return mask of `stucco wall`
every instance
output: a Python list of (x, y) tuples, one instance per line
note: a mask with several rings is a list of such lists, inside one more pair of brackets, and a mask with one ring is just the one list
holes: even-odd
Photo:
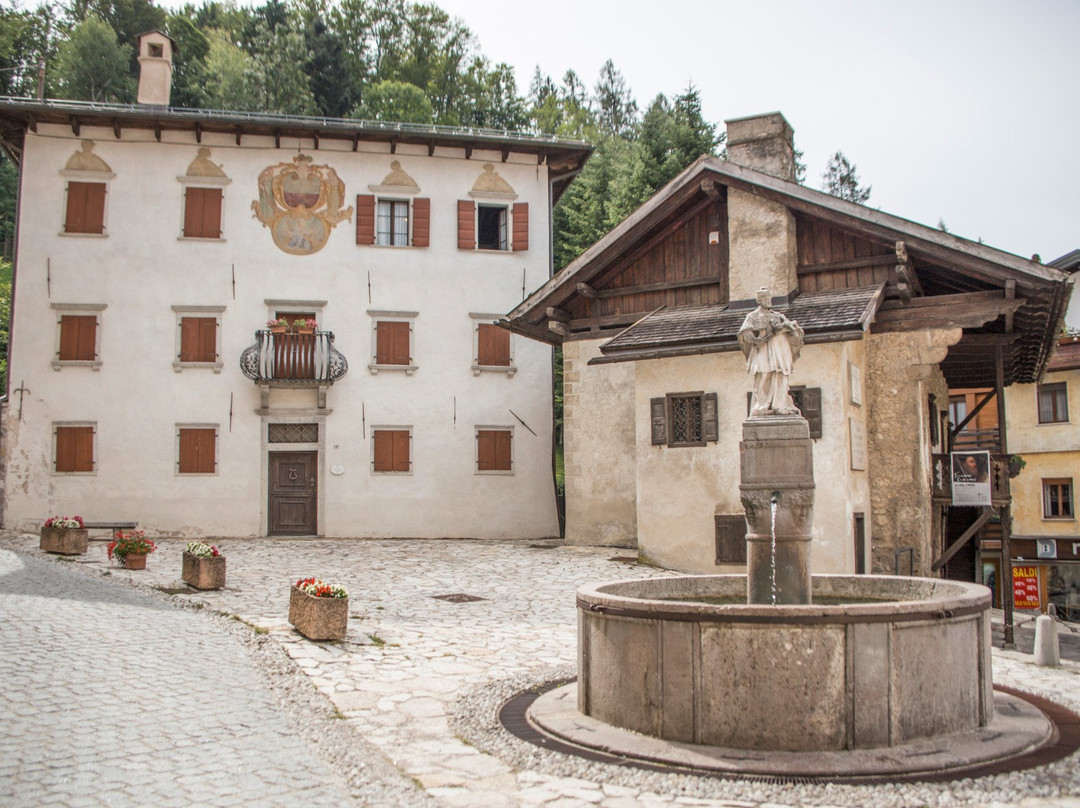
[(1076, 519), (1043, 519), (1042, 484), (1043, 479), (1069, 478), (1073, 480), (1074, 508), (1076, 503), (1076, 485), (1080, 480), (1080, 409), (1080, 370), (1048, 372), (1043, 380), (1046, 384), (1063, 382), (1067, 384), (1068, 408), (1068, 423), (1042, 424), (1038, 422), (1037, 385), (1031, 384), (1009, 386), (1005, 392), (1009, 452), (1024, 457), (1026, 466), (1017, 477), (1011, 480), (1012, 502), (1012, 532), (1019, 535), (1080, 536), (1080, 527)]
[[(742, 565), (716, 565), (714, 514), (741, 515), (739, 444), (747, 411), (747, 395), (753, 384), (740, 351), (700, 356), (638, 362), (636, 391), (638, 536), (640, 553), (648, 560), (662, 566), (690, 572), (742, 571)], [(854, 571), (853, 515), (870, 512), (867, 472), (851, 470), (849, 418), (863, 419), (862, 408), (851, 403), (848, 386), (848, 363), (862, 366), (864, 350), (861, 341), (806, 346), (791, 377), (791, 384), (822, 388), (823, 438), (814, 441), (813, 458), (816, 483), (811, 567), (813, 573), (850, 573)], [(650, 399), (655, 397), (698, 390), (718, 393), (719, 441), (702, 447), (672, 447), (651, 445)]]
[[(463, 150), (400, 146), (392, 157), (385, 145), (302, 142), (245, 136), (239, 148), (232, 137), (203, 134), (202, 143), (232, 181), (224, 188), (223, 241), (181, 240), (183, 175), (198, 152), (193, 134), (142, 131), (84, 128), (76, 139), (69, 128), (42, 126), (26, 136), (10, 378), (28, 388), (19, 422), (16, 408), (7, 408), (4, 450), (7, 475), (6, 527), (32, 528), (51, 513), (79, 513), (89, 519), (131, 518), (152, 532), (250, 536), (266, 533), (266, 427), (257, 386), (240, 374), (239, 358), (273, 310), (272, 300), (326, 301), (318, 311), (320, 327), (334, 332), (351, 369), (328, 393), (326, 410), (318, 411), (314, 391), (272, 391), (269, 418), (313, 421), (325, 414), (320, 451), (319, 533), (332, 536), (539, 537), (557, 534), (551, 463), (551, 347), (512, 335), (514, 373), (472, 373), (474, 313), (499, 315), (549, 277), (547, 169), (530, 156), (477, 151), (467, 160)], [(323, 250), (311, 255), (292, 256), (276, 248), (269, 231), (251, 215), (260, 170), (293, 158), (300, 151), (334, 168), (345, 185), (345, 207), (383, 181), (396, 159), (431, 201), (430, 248), (361, 247), (356, 244), (354, 219), (337, 224)], [(530, 249), (522, 253), (457, 250), (456, 202), (467, 195), (488, 161), (530, 207)], [(66, 179), (60, 172), (85, 137), (96, 141), (95, 153), (112, 167), (106, 205), (107, 237), (62, 236)], [(177, 305), (221, 306), (221, 374), (202, 368), (174, 372)], [(58, 316), (51, 303), (107, 304), (101, 315), (100, 371), (74, 366), (54, 371)], [(371, 310), (415, 311), (415, 373), (368, 371), (372, 353)], [(97, 473), (88, 477), (51, 474), (53, 422), (88, 421), (97, 423)], [(177, 423), (215, 424), (219, 430), (218, 474), (211, 477), (175, 476)], [(371, 427), (380, 425), (409, 426), (413, 432), (413, 472), (402, 477), (371, 473)], [(514, 474), (475, 474), (475, 426), (513, 428)]]
[(566, 540), (572, 544), (634, 547), (637, 541), (636, 494), (636, 448), (634, 402), (634, 381), (637, 363), (628, 363), (587, 366), (588, 359), (599, 355), (599, 347), (605, 340), (564, 342), (564, 451), (566, 494)]
[(930, 485), (931, 451), (928, 405), (928, 395), (933, 393), (939, 405), (948, 400), (947, 387), (938, 365), (946, 356), (948, 347), (960, 339), (961, 329), (872, 335), (867, 338), (868, 464), (873, 518), (872, 573), (895, 573), (897, 548), (913, 548), (914, 575), (929, 575), (935, 549), (940, 546), (940, 525), (934, 517)]

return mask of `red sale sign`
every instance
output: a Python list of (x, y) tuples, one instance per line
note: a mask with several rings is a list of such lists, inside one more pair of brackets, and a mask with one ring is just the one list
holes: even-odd
[(1034, 566), (1018, 566), (1013, 568), (1013, 579), (1014, 609), (1039, 609), (1041, 606), (1039, 594), (1038, 568)]

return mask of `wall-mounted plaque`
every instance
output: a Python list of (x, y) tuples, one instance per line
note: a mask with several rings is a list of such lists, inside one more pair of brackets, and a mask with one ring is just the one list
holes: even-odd
[(867, 470), (867, 440), (865, 423), (860, 419), (850, 418), (849, 424), (851, 451), (851, 470)]

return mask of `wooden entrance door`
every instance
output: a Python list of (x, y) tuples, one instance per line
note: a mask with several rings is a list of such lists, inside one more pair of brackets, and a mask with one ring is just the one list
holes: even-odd
[(315, 535), (317, 531), (317, 452), (269, 452), (269, 472), (268, 535)]

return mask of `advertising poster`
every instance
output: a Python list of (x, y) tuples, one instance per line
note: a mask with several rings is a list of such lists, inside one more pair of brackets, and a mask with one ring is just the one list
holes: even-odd
[(1037, 609), (1041, 608), (1039, 591), (1038, 566), (1014, 566), (1013, 573), (1014, 609)]
[(991, 505), (990, 467), (990, 453), (986, 451), (959, 451), (951, 453), (952, 465), (952, 495), (951, 504), (959, 506), (987, 506)]

